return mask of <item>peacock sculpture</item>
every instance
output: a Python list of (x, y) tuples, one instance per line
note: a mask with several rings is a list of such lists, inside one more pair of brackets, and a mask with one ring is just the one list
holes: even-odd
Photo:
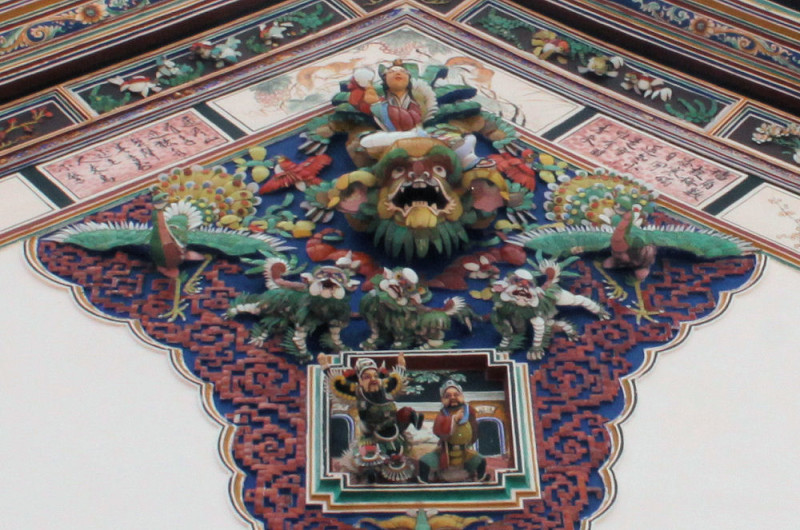
[[(228, 226), (239, 226), (243, 218), (254, 213), (259, 201), (256, 184), (245, 184), (242, 175), (228, 175), (221, 166), (209, 169), (195, 166), (185, 169), (175, 169), (171, 173), (159, 175), (157, 182), (150, 190), (153, 209), (151, 223), (123, 222), (101, 223), (89, 221), (68, 226), (51, 235), (47, 240), (76, 245), (90, 250), (104, 251), (120, 247), (145, 247), (158, 271), (173, 281), (173, 301), (171, 309), (159, 316), (174, 322), (177, 318), (185, 319), (186, 302), (182, 300), (182, 293), (193, 294), (199, 292), (201, 274), (214, 257), (209, 251), (236, 257), (255, 254), (274, 255), (289, 249), (280, 239), (264, 234), (232, 229)], [(200, 268), (185, 282), (180, 269), (185, 261), (202, 261)], [(193, 249), (205, 249), (205, 253)]]
[(592, 252), (610, 252), (610, 256), (602, 260), (595, 260), (594, 264), (610, 288), (610, 297), (624, 300), (627, 296), (626, 290), (608, 274), (607, 269), (622, 268), (632, 270), (632, 282), (636, 297), (633, 309), (638, 324), (642, 318), (652, 321), (660, 311), (646, 309), (640, 285), (648, 276), (655, 261), (658, 248), (669, 248), (691, 253), (700, 258), (710, 259), (741, 255), (754, 250), (748, 243), (712, 230), (673, 225), (664, 226), (646, 225), (645, 221), (654, 210), (657, 193), (648, 186), (628, 175), (620, 175), (608, 170), (599, 169), (592, 173), (579, 172), (574, 176), (549, 185), (545, 203), (546, 217), (558, 227), (532, 229), (511, 238), (510, 242), (557, 257)]

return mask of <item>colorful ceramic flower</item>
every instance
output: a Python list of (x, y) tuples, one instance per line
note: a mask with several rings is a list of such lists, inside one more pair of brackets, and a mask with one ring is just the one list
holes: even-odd
[(95, 2), (80, 7), (78, 8), (75, 16), (75, 20), (85, 25), (93, 24), (98, 22), (107, 16), (106, 6), (102, 3)]
[(705, 37), (709, 37), (715, 33), (716, 27), (715, 22), (707, 18), (701, 17), (697, 17), (692, 19), (689, 25), (689, 30), (697, 34)]

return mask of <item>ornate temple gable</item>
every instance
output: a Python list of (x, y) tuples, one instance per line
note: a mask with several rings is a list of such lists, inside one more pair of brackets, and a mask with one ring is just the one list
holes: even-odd
[[(643, 16), (631, 17), (635, 2), (544, 2), (533, 10), (503, 1), (366, 1), (302, 0), (268, 7), (227, 2), (249, 13), (199, 33), (188, 28), (157, 50), (139, 52), (0, 107), (0, 189), (16, 206), (0, 216), (0, 244), (26, 237), (28, 263), (45, 278), (68, 287), (88, 313), (129, 322), (142, 340), (170, 347), (176, 368), (202, 389), (203, 404), (225, 431), (220, 448), (231, 477), (231, 499), (241, 519), (254, 528), (426, 528), (585, 528), (614, 501), (613, 465), (621, 449), (619, 423), (636, 404), (631, 380), (698, 322), (715, 318), (762, 274), (766, 253), (800, 265), (800, 122), (784, 108), (758, 99), (767, 91), (795, 102), (794, 87), (783, 82), (792, 67), (709, 39), (725, 24), (773, 43), (791, 35), (780, 14), (762, 14), (770, 24), (760, 33), (748, 23), (750, 12), (719, 1), (701, 13), (716, 20), (701, 40), (700, 8), (687, 1), (669, 12), (684, 21), (655, 21), (656, 1)], [(46, 56), (71, 38), (83, 41), (87, 59), (96, 55), (93, 33), (75, 26), (73, 34), (8, 53)], [(684, 53), (687, 65), (712, 65), (725, 86), (688, 73), (652, 49)], [(107, 15), (97, 22), (109, 32), (104, 47), (143, 28)], [(200, 5), (164, 1), (145, 8), (182, 15), (202, 17)], [(654, 24), (652, 48), (633, 45)], [(31, 13), (43, 21), (73, 7)], [(602, 17), (609, 19), (608, 33), (592, 30)], [(54, 55), (65, 66), (72, 60), (65, 50)]]

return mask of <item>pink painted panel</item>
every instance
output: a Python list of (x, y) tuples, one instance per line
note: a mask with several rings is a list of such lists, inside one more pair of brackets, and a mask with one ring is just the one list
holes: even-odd
[(621, 173), (628, 173), (641, 180), (648, 183), (661, 192), (689, 205), (698, 206), (708, 201), (743, 178), (744, 174), (705, 159), (685, 150), (631, 128), (604, 116), (598, 116), (559, 139), (558, 144), (603, 166)]
[(231, 140), (191, 110), (182, 113), (55, 161), (43, 165), (38, 168), (57, 181), (60, 186), (79, 199), (84, 199), (156, 171), (167, 169), (187, 158), (227, 143)]

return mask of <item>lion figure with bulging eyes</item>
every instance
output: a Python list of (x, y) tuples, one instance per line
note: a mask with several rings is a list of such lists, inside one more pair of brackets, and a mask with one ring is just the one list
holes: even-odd
[[(561, 268), (572, 262), (574, 258), (559, 263), (553, 260), (539, 258), (537, 270), (518, 269), (507, 274), (506, 278), (495, 281), (492, 286), (494, 306), (489, 319), (502, 337), (497, 348), (499, 352), (507, 354), (522, 348), (526, 335), (531, 334), (532, 338), (527, 354), (529, 360), (540, 360), (550, 344), (554, 334), (559, 331), (564, 332), (571, 341), (578, 337), (578, 332), (573, 324), (557, 317), (559, 306), (569, 306), (583, 308), (603, 320), (610, 319), (610, 313), (603, 305), (585, 296), (572, 293), (560, 286), (560, 277), (569, 273), (563, 273)], [(545, 280), (541, 285), (537, 285), (535, 276), (544, 276)]]
[(316, 267), (312, 272), (300, 274), (301, 281), (290, 281), (284, 277), (293, 267), (284, 257), (272, 257), (258, 262), (265, 281), (266, 292), (256, 294), (244, 293), (232, 300), (225, 316), (230, 319), (242, 315), (253, 315), (259, 319), (252, 329), (250, 343), (260, 346), (273, 335), (283, 335), (283, 348), (301, 362), (308, 362), (311, 358), (308, 341), (311, 335), (320, 332), (320, 343), (332, 352), (340, 352), (346, 347), (341, 338), (341, 331), (349, 324), (351, 316), (350, 302), (351, 294), (361, 282), (353, 278), (360, 263), (349, 254), (337, 260), (336, 264)]

